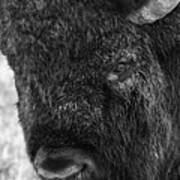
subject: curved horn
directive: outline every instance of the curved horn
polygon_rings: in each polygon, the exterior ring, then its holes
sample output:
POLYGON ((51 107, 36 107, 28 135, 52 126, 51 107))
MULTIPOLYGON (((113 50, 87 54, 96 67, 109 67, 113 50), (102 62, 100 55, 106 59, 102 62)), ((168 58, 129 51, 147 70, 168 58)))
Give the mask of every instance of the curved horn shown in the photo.
POLYGON ((159 19, 163 18, 163 17, 169 13, 179 4, 180 0, 149 0, 145 5, 136 11, 132 12, 127 18, 131 21, 137 24, 143 25, 142 24, 152 23, 159 19))

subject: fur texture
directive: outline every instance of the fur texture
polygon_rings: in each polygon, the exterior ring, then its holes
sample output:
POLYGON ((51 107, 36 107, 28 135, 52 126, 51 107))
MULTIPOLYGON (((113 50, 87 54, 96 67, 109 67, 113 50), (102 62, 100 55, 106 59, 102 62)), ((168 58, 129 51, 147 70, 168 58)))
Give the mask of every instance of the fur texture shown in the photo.
POLYGON ((177 168, 180 158, 180 145, 179 140, 180 124, 179 120, 180 102, 180 5, 165 18, 151 25, 137 26, 125 20, 125 12, 131 11, 135 1, 81 0, 77 1, 71 0, 0 0, 0 48, 7 57, 10 65, 14 71, 19 98, 18 108, 20 122, 24 131, 29 156, 32 162, 39 147, 44 146, 48 148, 69 147, 81 148, 90 153, 99 162, 106 173, 104 179, 109 180, 178 180, 177 168), (118 2, 120 9, 114 4, 118 2))

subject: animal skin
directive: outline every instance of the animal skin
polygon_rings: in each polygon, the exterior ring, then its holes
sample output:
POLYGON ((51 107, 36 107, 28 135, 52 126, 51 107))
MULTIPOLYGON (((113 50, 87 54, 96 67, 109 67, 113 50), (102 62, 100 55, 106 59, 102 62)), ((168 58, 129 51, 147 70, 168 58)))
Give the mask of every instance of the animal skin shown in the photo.
POLYGON ((137 25, 126 18, 131 12, 136 10, 146 3, 142 1, 94 0, 0 0, 0 48, 3 54, 7 56, 8 61, 15 74, 15 79, 19 100, 18 105, 19 119, 23 130, 29 157, 36 171, 42 179, 87 180, 178 180, 180 176, 180 83, 180 4, 164 17, 150 24, 137 25))

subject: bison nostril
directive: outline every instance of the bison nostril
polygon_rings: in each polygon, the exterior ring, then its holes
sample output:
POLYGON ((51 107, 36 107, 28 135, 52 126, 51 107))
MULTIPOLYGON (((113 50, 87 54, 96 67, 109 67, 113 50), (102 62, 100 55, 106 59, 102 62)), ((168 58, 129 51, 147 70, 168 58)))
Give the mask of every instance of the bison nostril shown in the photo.
POLYGON ((37 152, 34 163, 35 168, 38 174, 43 177, 49 179, 59 178, 60 179, 65 179, 73 176, 85 174, 87 177, 92 175, 92 174, 96 176, 97 172, 97 167, 94 161, 91 157, 80 150, 67 148, 69 149, 65 149, 59 148, 61 149, 52 150, 48 152, 42 148, 37 152))
POLYGON ((57 159, 47 158, 48 159, 44 160, 44 163, 43 161, 41 166, 42 168, 52 172, 54 172, 65 169, 69 167, 75 163, 73 161, 69 159, 65 159, 61 158, 57 159))

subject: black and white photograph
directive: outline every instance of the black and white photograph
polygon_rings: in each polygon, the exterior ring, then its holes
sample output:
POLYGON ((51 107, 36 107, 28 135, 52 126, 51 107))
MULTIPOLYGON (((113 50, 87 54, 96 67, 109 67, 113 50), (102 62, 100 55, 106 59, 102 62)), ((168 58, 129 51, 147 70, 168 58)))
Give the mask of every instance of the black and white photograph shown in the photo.
POLYGON ((0 0, 0 180, 180 180, 180 0, 0 0))

